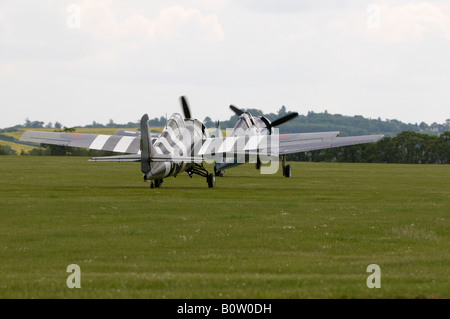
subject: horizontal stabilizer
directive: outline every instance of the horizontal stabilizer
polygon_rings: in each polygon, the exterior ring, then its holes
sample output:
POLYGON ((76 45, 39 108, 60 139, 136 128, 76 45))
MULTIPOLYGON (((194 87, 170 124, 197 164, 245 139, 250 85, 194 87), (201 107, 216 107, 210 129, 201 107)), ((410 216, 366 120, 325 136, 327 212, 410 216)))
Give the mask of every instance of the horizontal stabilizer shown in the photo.
MULTIPOLYGON (((175 162, 200 163, 203 161, 203 157, 176 156, 164 154, 154 154, 149 157, 149 162, 175 162)), ((141 155, 118 155, 120 156, 115 156, 97 157, 91 158, 90 161, 103 161, 126 162, 141 162, 141 155)))
POLYGON ((141 157, 138 153, 138 155, 120 155, 116 156, 96 157, 92 158, 88 161, 104 161, 123 162, 139 162, 141 161, 141 157))

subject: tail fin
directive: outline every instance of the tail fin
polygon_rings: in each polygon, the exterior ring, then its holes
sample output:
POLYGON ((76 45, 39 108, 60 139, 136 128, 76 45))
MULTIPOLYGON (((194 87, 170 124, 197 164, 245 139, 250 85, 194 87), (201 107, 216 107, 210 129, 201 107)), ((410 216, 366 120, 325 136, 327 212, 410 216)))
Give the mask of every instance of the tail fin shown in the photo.
POLYGON ((216 128, 215 135, 216 139, 218 137, 222 138, 223 136, 222 131, 220 126, 220 122, 218 120, 216 123, 216 128))
MULTIPOLYGON (((216 175, 223 177, 225 173, 226 170, 225 169, 221 170, 220 171, 219 166, 222 162, 223 164, 223 154, 221 154, 217 153, 216 155, 214 167, 214 171, 216 175)), ((223 136, 219 121, 217 121, 216 124, 216 128, 215 137, 218 138, 222 138, 223 136)))
POLYGON ((141 156, 141 170, 144 174, 145 177, 151 170, 151 165, 149 160, 152 153, 154 153, 153 146, 153 145, 150 138, 149 137, 149 129, 148 122, 149 118, 147 114, 144 114, 141 119, 141 138, 140 142, 141 156))

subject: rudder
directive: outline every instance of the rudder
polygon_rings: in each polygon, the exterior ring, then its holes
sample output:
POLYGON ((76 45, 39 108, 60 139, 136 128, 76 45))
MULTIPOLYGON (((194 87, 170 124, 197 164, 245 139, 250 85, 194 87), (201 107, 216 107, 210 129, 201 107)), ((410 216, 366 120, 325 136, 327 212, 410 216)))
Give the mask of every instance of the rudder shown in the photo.
POLYGON ((148 124, 149 118, 147 114, 144 114, 141 119, 141 124, 140 122, 141 130, 140 148, 141 150, 141 170, 144 175, 144 179, 151 170, 151 165, 149 160, 152 153, 154 153, 153 148, 149 134, 149 128, 148 124))

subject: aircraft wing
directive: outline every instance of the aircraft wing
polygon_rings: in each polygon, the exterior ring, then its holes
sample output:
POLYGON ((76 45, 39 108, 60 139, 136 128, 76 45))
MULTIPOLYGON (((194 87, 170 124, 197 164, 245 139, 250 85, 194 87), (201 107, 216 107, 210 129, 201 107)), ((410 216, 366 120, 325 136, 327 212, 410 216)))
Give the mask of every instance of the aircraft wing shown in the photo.
POLYGON ((268 136, 269 147, 258 144, 262 140, 262 136, 243 136, 223 138, 217 138, 207 139, 200 150, 199 155, 205 155, 226 154, 227 156, 248 155, 262 154, 265 155, 284 155, 288 154, 346 146, 375 142, 381 139, 385 135, 371 135, 343 137, 336 137, 340 132, 321 132, 317 133, 302 133, 275 135, 268 136))
POLYGON ((300 133, 276 135, 272 135, 268 136, 266 135, 244 136, 246 135, 239 136, 211 138, 205 139, 197 155, 205 155, 205 156, 225 153, 229 154, 233 153, 238 154, 242 154, 246 152, 251 152, 258 149, 265 149, 260 145, 267 145, 264 142, 285 147, 292 146, 317 144, 334 139, 340 132, 335 131, 331 132, 307 133, 300 133), (273 144, 275 139, 278 144, 273 144), (269 140, 264 141, 264 137, 269 140))
POLYGON ((362 144, 376 142, 385 136, 383 135, 366 135, 364 136, 336 137, 325 137, 321 140, 300 140, 287 142, 280 138, 278 147, 271 147, 258 150, 250 150, 245 153, 249 155, 261 154, 274 155, 283 155, 302 152, 325 149, 339 147, 362 144))
MULTIPOLYGON (((141 132, 139 131, 127 129, 120 129, 116 131, 114 135, 119 136, 128 136, 139 137, 141 136, 141 132)), ((151 138, 153 142, 159 137, 160 133, 158 133, 150 132, 150 138, 151 138)))
POLYGON ((297 141, 288 143, 284 143, 282 139, 280 139, 278 151, 279 155, 282 155, 310 151, 346 146, 369 143, 375 142, 381 139, 385 135, 367 135, 363 136, 338 137, 329 139, 324 139, 321 141, 297 141))
POLYGON ((73 133, 47 132, 43 131, 27 131, 21 136, 20 141, 24 141, 36 143, 49 144, 98 150, 137 154, 140 150, 140 136, 114 135, 105 135, 73 133))

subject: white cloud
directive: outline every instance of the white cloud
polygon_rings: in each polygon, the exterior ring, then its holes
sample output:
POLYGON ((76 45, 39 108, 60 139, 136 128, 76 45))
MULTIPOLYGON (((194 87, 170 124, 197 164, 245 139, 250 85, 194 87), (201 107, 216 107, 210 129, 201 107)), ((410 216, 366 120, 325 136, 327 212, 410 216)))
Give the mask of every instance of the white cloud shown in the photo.
POLYGON ((223 29, 218 20, 217 16, 213 14, 204 14, 196 9, 184 8, 181 6, 172 6, 162 9, 156 18, 151 18, 144 12, 130 9, 124 10, 118 5, 109 0, 104 0, 100 1, 86 1, 81 4, 82 20, 82 29, 98 38, 110 40, 125 39, 129 42, 132 39, 137 42, 154 41, 163 41, 172 42, 186 39, 191 41, 210 42, 222 41, 225 36, 223 29))
POLYGON ((174 41, 184 37, 189 37, 193 35, 200 41, 209 42, 215 42, 223 40, 225 36, 225 34, 220 24, 219 24, 217 16, 212 14, 204 15, 199 11, 195 9, 185 9, 180 6, 175 6, 164 9, 154 21, 155 29, 155 36, 163 39, 167 41, 174 41))
POLYGON ((0 4, 0 85, 3 89, 0 98, 0 104, 14 111, 0 118, 0 127, 17 124, 26 118, 61 122, 65 125, 85 124, 93 120, 103 123, 111 118, 118 122, 127 122, 146 112, 159 117, 166 112, 179 111, 178 95, 186 94, 192 102, 193 112, 201 119, 207 115, 221 120, 230 117, 229 103, 243 107, 255 107, 274 113, 284 104, 288 109, 302 112, 327 110, 350 115, 358 114, 409 121, 440 122, 448 117, 449 83, 450 66, 447 62, 450 51, 448 44, 450 4, 412 0, 387 1, 331 0, 326 2, 289 0, 224 0, 112 1, 108 0, 38 1, 14 0, 0 4), (367 28, 368 3, 380 3, 380 28, 367 28), (67 28, 68 3, 80 5, 81 28, 67 28))
POLYGON ((294 40, 298 40, 303 39, 310 38, 316 35, 316 33, 314 30, 310 29, 306 29, 299 32, 289 34, 288 37, 289 39, 294 40))
POLYGON ((446 4, 434 4, 426 2, 420 3, 409 3, 404 5, 392 6, 385 4, 380 5, 380 28, 368 28, 370 34, 373 40, 394 43, 400 43, 423 40, 427 36, 433 34, 439 34, 446 39, 450 39, 450 25, 449 6, 446 4))
POLYGON ((262 13, 281 14, 289 14, 303 12, 308 12, 332 8, 333 9, 338 8, 342 8, 346 7, 348 1, 340 0, 316 1, 318 0, 285 0, 281 1, 273 0, 238 0, 235 2, 238 2, 249 10, 256 12, 262 13))

